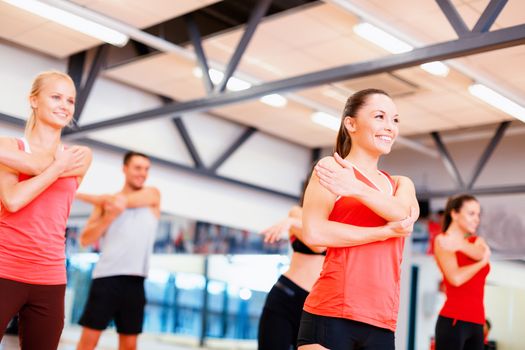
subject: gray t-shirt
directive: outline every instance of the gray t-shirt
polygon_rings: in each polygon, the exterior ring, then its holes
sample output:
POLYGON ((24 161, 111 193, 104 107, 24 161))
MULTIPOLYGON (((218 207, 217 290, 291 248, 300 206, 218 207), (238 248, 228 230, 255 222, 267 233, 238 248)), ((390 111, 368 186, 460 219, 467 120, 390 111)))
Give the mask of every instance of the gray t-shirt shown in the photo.
POLYGON ((149 268, 149 262, 152 252, 158 224, 157 218, 149 207, 141 207, 139 208, 132 208, 124 210, 112 223, 102 237, 100 246, 101 252, 99 260, 93 272, 93 278, 106 277, 120 275, 147 276, 149 268))

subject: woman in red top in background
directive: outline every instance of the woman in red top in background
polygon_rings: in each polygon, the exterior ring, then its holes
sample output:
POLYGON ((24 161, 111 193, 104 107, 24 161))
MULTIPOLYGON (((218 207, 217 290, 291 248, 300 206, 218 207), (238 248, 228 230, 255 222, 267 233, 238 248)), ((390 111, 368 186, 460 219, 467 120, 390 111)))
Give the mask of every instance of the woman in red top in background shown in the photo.
POLYGON ((489 264, 490 249, 483 239, 474 235, 480 220, 480 206, 475 197, 468 195, 462 195, 449 199, 446 207, 443 222, 442 233, 435 238, 435 257, 438 265, 443 274, 447 299, 440 313, 436 326, 436 350, 482 350, 484 345, 483 326, 485 322, 485 318, 483 301, 485 280, 490 268, 489 264))
POLYGON ((18 312, 20 328, 20 345, 23 350, 57 350, 64 322, 64 299, 66 280, 65 257, 65 228, 74 194, 91 161, 91 151, 85 147, 73 146, 65 149, 61 142, 61 131, 73 119, 75 96, 75 87, 70 77, 62 72, 51 71, 42 73, 34 80, 29 98, 32 113, 26 125, 25 137, 21 139, 0 138, 0 341, 9 320, 18 312))
POLYGON ((404 238, 410 234, 414 222, 418 215, 418 206, 412 181, 404 176, 391 177, 377 168, 380 156, 389 153, 398 133, 399 116, 395 105, 386 92, 376 89, 366 89, 356 93, 347 100, 337 139, 335 156, 322 159, 310 180, 305 196, 303 218, 303 237, 307 245, 328 247, 322 272, 305 302, 298 339, 301 350, 320 349, 342 350, 361 349, 394 349, 394 332, 396 327, 399 299, 400 275, 404 238))

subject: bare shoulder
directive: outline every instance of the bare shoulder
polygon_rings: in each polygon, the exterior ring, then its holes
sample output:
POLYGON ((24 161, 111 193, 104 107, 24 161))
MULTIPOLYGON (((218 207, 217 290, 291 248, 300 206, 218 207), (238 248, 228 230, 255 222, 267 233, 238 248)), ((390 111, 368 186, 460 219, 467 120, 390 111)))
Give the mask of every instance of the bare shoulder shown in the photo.
POLYGON ((87 157, 85 158, 91 159, 92 157, 92 151, 89 147, 82 145, 67 145, 67 147, 73 147, 78 149, 87 157))
POLYGON ((409 191, 408 193, 412 193, 415 192, 415 186, 412 180, 409 177, 397 175, 395 176, 391 176, 392 179, 396 185, 397 188, 402 190, 403 193, 407 193, 407 192, 404 191, 409 191))
POLYGON ((405 184, 414 186, 413 182, 409 177, 400 175, 394 175, 390 177, 395 181, 400 184, 405 184))
POLYGON ((149 192, 152 193, 160 194, 160 190, 156 187, 152 186, 144 186, 143 188, 144 190, 149 192))
POLYGON ((152 186, 145 186, 144 189, 148 195, 156 199, 156 204, 159 204, 160 202, 161 194, 160 190, 156 187, 152 186))
POLYGON ((0 137, 0 147, 6 148, 9 149, 18 149, 18 144, 16 139, 11 137, 0 137))

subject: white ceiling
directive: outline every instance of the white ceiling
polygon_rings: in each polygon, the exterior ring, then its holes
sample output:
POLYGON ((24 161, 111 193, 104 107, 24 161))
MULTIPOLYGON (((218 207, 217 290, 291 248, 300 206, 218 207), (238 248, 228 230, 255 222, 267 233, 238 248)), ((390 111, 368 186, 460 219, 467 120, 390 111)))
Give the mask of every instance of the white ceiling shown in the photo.
MULTIPOLYGON (((333 111, 341 111, 345 100, 352 92, 367 87, 383 88, 393 96, 401 115, 401 134, 405 136, 495 123, 513 118, 471 96, 466 89, 474 79, 453 68, 446 78, 431 75, 417 67, 310 88, 289 94, 288 105, 283 108, 270 107, 257 100, 217 108, 212 112, 226 118, 309 147, 327 146, 333 143, 335 132, 313 123, 310 118, 314 105, 333 111)), ((354 34, 352 27, 359 22, 358 16, 327 1, 265 19, 258 27, 235 73, 256 82, 268 82, 346 64, 370 60, 390 54, 354 34)), ((102 74, 112 79, 154 93, 185 101, 206 96, 202 81, 192 74, 197 62, 174 53, 159 53, 108 69, 102 74)), ((95 40, 17 9, 0 1, 0 37, 56 57, 64 57, 100 44, 95 40)), ((434 0, 354 0, 354 4, 373 16, 384 19, 388 25, 425 44, 458 38, 434 0)), ((77 3, 138 28, 143 28, 180 15, 216 1, 192 0, 179 1, 157 0, 146 3, 138 0, 120 1, 74 0, 77 3)), ((525 46, 515 47, 455 60, 488 76, 516 96, 525 97, 525 75, 523 69, 525 46)), ((239 28, 206 39, 203 44, 208 59, 223 66, 227 64, 245 28, 239 28)), ((509 0, 493 28, 500 28, 525 23, 525 1, 509 0)), ((469 27, 473 26, 489 0, 454 0, 458 10, 469 27)))

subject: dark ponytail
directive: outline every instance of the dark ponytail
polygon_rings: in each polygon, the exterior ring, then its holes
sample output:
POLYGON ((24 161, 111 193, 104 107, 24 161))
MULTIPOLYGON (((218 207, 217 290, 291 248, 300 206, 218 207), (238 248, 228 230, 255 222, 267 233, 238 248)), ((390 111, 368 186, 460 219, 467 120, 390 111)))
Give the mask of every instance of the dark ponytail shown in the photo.
POLYGON ((447 202, 443 218, 442 227, 442 232, 446 232, 452 222, 452 217, 451 215, 452 211, 456 212, 460 211, 464 203, 470 201, 478 201, 474 196, 466 194, 462 194, 455 197, 450 197, 447 202))
POLYGON ((334 149, 341 157, 345 158, 349 154, 352 145, 350 136, 344 124, 345 117, 355 117, 358 111, 366 102, 368 96, 375 94, 381 94, 389 96, 385 91, 378 89, 371 88, 358 91, 349 97, 345 105, 343 113, 339 130, 336 139, 336 143, 334 149))

